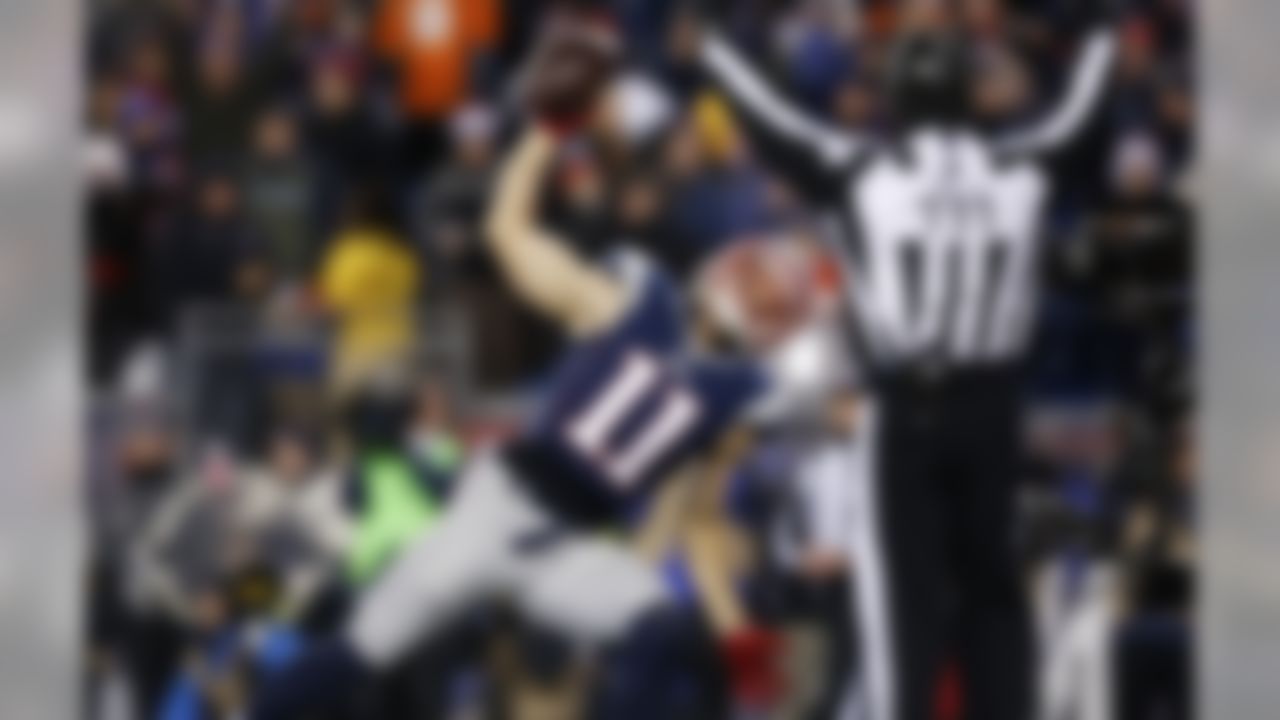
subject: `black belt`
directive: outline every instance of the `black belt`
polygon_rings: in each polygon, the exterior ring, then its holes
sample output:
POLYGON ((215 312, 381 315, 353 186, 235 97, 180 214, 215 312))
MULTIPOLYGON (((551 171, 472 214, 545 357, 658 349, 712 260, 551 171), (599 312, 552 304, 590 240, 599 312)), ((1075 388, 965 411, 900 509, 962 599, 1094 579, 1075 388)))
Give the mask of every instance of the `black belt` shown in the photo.
POLYGON ((929 360, 916 362, 904 362, 878 368, 873 375, 875 387, 890 390, 898 389, 921 392, 961 390, 967 388, 979 390, 997 387, 1017 386, 1023 374, 1021 363, 959 363, 929 360))
POLYGON ((578 529, 593 529, 606 526, 617 520, 620 511, 616 500, 599 489, 563 472, 563 464, 555 458, 539 442, 520 439, 507 445, 502 452, 503 459, 513 471, 516 480, 533 498, 536 502, 563 523, 578 529))

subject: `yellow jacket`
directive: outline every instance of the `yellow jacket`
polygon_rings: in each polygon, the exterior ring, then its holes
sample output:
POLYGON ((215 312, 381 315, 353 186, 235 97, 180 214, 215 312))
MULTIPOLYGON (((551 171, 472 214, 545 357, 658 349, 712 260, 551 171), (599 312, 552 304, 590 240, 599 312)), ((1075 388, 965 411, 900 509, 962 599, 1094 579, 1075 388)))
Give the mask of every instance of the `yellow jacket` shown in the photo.
POLYGON ((337 349, 337 380, 357 380, 367 371, 405 357, 412 347, 415 329, 415 307, 421 281, 418 256, 388 233, 364 227, 353 227, 339 234, 325 256, 320 272, 319 287, 324 303, 337 319, 339 330, 337 349))

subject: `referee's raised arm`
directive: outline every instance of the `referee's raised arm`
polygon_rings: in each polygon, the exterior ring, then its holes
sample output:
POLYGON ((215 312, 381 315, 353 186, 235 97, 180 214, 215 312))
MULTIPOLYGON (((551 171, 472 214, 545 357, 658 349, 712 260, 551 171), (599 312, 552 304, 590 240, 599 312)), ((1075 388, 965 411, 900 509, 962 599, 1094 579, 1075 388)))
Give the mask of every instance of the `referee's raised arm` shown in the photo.
POLYGON ((706 76, 731 104, 745 130, 750 134, 755 148, 770 157, 770 164, 803 193, 814 198, 825 198, 837 187, 843 174, 863 153, 866 143, 859 134, 833 126, 813 116, 775 87, 756 64, 746 59, 725 34, 711 25, 704 25, 699 44, 699 62, 706 76))
POLYGON ((1015 129, 994 140, 994 150, 1007 156, 1045 156, 1059 151, 1077 137, 1100 105, 1114 64, 1116 45, 1114 26, 1116 13, 1105 0, 1100 0, 1101 7, 1092 12, 1091 27, 1078 52, 1064 95, 1052 109, 1029 125, 1015 129))

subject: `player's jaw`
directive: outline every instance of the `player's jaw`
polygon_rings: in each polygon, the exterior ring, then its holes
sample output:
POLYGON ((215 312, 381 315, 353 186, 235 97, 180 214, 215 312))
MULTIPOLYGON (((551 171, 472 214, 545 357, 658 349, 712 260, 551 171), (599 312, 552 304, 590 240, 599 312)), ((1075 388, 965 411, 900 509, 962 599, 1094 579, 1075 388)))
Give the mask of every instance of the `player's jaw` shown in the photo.
POLYGON ((814 260, 808 247, 798 235, 786 233, 736 241, 711 257, 697 275, 694 294, 697 304, 698 333, 703 344, 715 348, 729 347, 749 352, 766 352, 780 344, 813 317, 817 303, 817 293, 813 282, 814 260))

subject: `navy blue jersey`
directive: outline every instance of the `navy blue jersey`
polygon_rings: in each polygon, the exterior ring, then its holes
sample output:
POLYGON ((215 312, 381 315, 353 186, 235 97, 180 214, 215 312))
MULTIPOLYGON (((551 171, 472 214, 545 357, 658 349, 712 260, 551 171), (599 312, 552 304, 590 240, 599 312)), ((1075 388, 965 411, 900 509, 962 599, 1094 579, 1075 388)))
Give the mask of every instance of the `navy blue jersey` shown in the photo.
POLYGON ((631 264, 633 301, 614 327, 576 342, 559 363, 536 415, 511 452, 524 481, 563 514, 594 523, 616 519, 650 491, 674 466, 710 445, 766 389, 765 375, 754 363, 695 357, 688 351, 677 289, 668 277, 652 266, 631 264))

